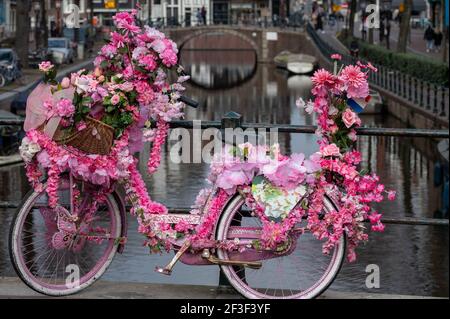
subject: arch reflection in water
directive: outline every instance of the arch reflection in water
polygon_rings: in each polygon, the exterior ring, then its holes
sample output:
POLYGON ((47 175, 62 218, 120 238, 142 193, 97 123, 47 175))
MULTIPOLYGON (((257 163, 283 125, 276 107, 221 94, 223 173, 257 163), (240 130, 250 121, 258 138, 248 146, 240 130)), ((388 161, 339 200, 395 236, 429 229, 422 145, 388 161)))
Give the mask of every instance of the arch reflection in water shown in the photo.
POLYGON ((254 51, 246 49, 242 50, 206 50, 184 49, 181 52, 181 63, 184 67, 186 71, 191 77, 191 83, 202 88, 209 89, 227 89, 241 85, 252 78, 255 75, 257 66, 256 61, 256 55, 254 51))

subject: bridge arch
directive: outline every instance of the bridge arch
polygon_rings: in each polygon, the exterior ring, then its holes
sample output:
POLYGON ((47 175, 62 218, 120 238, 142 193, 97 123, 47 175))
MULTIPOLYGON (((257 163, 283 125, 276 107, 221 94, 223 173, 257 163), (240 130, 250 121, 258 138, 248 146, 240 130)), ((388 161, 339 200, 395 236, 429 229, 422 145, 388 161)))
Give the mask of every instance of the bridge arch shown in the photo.
POLYGON ((206 27, 204 28, 198 29, 183 36, 178 39, 174 39, 178 47, 179 51, 181 51, 184 45, 194 38, 210 34, 214 34, 221 33, 234 36, 242 40, 250 46, 255 52, 257 58, 261 56, 260 48, 256 42, 252 38, 241 32, 236 30, 221 27, 217 28, 206 27))

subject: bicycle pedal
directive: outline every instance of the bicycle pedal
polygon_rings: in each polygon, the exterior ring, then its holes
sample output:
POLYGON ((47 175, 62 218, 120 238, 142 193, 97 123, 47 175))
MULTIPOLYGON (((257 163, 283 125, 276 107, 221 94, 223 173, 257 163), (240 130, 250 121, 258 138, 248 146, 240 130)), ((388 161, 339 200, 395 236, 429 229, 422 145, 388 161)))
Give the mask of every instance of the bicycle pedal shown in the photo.
POLYGON ((157 266, 155 268, 155 272, 166 275, 170 276, 172 272, 172 270, 170 269, 165 268, 157 266))

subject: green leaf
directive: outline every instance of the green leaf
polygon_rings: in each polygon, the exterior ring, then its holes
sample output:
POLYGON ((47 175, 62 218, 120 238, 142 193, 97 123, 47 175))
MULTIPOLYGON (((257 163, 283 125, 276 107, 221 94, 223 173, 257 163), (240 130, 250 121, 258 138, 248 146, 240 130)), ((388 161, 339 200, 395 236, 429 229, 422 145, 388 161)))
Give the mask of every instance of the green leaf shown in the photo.
POLYGON ((101 62, 100 66, 103 70, 104 69, 108 68, 109 64, 110 63, 106 60, 105 60, 101 62))
POLYGON ((91 97, 87 96, 85 97, 83 97, 81 103, 84 105, 88 105, 92 103, 93 101, 93 99, 91 97))

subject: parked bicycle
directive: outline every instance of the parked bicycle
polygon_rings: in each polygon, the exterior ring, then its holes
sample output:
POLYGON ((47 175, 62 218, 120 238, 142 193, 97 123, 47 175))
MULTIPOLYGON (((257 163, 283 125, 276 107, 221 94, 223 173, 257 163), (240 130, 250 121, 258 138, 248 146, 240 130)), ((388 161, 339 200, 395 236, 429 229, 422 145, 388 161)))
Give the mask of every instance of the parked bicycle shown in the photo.
POLYGON ((315 101, 305 102, 301 99, 296 103, 308 113, 317 112, 320 149, 308 159, 302 154, 282 155, 277 145, 226 144, 214 157, 209 178, 211 185, 199 193, 190 214, 171 214, 165 206, 151 200, 137 166, 137 159, 133 157, 134 142, 146 137, 153 142, 147 171, 152 175, 159 166, 161 149, 169 129, 168 120, 182 116, 182 103, 196 107, 196 102, 181 96, 182 84, 187 78, 176 64, 176 49, 173 43, 157 30, 148 28, 143 31, 134 24, 134 13, 120 13, 114 19, 119 31, 96 60, 97 67, 94 72, 81 72, 72 75, 72 81, 54 82, 56 71, 50 62, 40 64, 47 83, 39 86, 30 95, 25 129, 27 133, 20 149, 33 190, 25 197, 12 222, 9 244, 11 260, 20 278, 31 288, 46 295, 59 296, 76 293, 91 285, 106 271, 116 253, 124 251, 127 235, 126 200, 131 204, 130 213, 138 219, 138 231, 145 236, 145 244, 151 252, 174 251, 175 255, 168 265, 155 268, 158 273, 169 275, 178 261, 195 266, 218 265, 234 288, 246 298, 273 298, 288 299, 311 298, 318 296, 333 282, 346 256, 353 262, 356 245, 368 239, 363 222, 369 218, 373 230, 383 231, 380 214, 371 210, 369 203, 382 200, 385 192, 376 175, 357 171, 360 155, 355 149, 356 129, 361 123, 355 111, 361 111, 368 98, 367 74, 371 65, 347 66, 335 75, 321 69, 313 75, 315 101), (163 68, 156 70, 156 65, 175 66, 180 75, 176 83, 168 84, 163 68), (132 52, 134 59, 127 58, 132 52))

